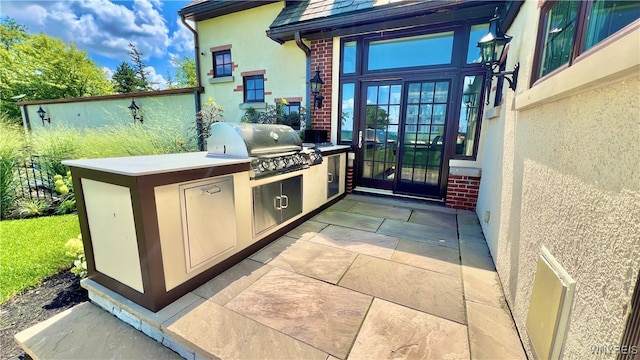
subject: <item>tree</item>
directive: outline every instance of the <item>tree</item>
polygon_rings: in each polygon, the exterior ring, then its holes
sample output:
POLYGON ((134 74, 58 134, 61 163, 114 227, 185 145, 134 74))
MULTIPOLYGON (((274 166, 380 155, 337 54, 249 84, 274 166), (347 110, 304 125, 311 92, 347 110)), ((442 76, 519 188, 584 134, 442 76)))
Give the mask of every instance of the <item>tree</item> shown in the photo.
POLYGON ((366 109, 366 121, 367 127, 371 128, 380 129, 385 129, 389 123, 389 115, 386 110, 374 105, 368 105, 366 109))
POLYGON ((25 26, 17 24, 13 19, 5 18, 0 24, 1 41, 3 46, 0 47, 0 111, 5 112, 12 118, 19 122, 21 115, 14 97, 25 94, 24 100, 34 100, 72 98, 110 94, 113 90, 111 84, 107 79, 106 74, 90 59, 85 51, 80 50, 73 44, 67 44, 56 38, 43 34, 29 34, 25 26))
POLYGON ((171 61, 173 65, 176 69, 175 81, 167 85, 168 88, 180 88, 197 87, 197 79, 195 61, 193 57, 189 55, 185 55, 181 58, 177 57, 172 58, 171 61))
POLYGON ((114 89, 117 93, 130 93, 138 91, 138 88, 140 83, 140 79, 136 77, 135 71, 128 63, 123 61, 117 68, 116 71, 112 76, 112 81, 114 89))
POLYGON ((146 70, 146 66, 142 60, 143 53, 139 52, 136 47, 134 43, 129 43, 130 51, 128 53, 133 64, 133 68, 138 79, 139 80, 136 85, 138 91, 148 91, 153 90, 152 85, 155 85, 157 83, 152 83, 148 81, 147 76, 150 73, 146 70))

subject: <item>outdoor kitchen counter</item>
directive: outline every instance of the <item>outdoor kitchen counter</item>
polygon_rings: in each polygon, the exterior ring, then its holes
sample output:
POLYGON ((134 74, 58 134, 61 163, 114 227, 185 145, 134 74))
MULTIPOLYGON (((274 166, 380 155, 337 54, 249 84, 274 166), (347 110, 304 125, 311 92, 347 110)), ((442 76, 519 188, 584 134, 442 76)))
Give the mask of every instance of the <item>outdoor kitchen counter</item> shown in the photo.
POLYGON ((129 176, 140 176, 172 172, 189 170, 228 165, 241 164, 247 164, 245 171, 249 171, 249 159, 244 158, 216 157, 207 156, 207 152, 193 152, 186 153, 155 155, 108 158, 73 160, 69 160, 63 161, 64 164, 73 167, 81 168, 129 176))
POLYGON ((307 168, 257 179, 250 177, 250 158, 211 156, 204 152, 63 161, 71 170, 88 270, 89 278, 154 312, 159 310, 250 255, 341 198, 345 193, 346 159, 350 146, 320 147, 324 162, 307 168), (289 215, 285 215, 285 209, 298 208, 289 215), (271 214, 273 207, 283 212, 271 214), (285 207, 277 199, 286 199, 285 207), (269 212, 259 211, 268 208, 269 212))

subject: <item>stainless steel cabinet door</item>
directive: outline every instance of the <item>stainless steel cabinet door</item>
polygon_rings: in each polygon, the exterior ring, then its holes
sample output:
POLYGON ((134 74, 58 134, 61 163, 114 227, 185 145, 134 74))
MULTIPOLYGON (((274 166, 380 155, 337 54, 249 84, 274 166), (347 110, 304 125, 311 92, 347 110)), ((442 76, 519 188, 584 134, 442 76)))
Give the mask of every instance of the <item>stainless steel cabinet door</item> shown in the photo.
POLYGON ((187 267, 187 271, 190 271, 199 265, 222 254, 236 247, 236 227, 233 182, 231 177, 190 184, 180 185, 180 191, 183 234, 187 267))
POLYGON ((302 211, 302 176, 297 176, 282 181, 282 220, 283 222, 301 213, 302 211))
POLYGON ((281 192, 281 182, 277 182, 258 186, 253 188, 253 214, 254 236, 280 223, 282 219, 281 210, 282 203, 281 192))

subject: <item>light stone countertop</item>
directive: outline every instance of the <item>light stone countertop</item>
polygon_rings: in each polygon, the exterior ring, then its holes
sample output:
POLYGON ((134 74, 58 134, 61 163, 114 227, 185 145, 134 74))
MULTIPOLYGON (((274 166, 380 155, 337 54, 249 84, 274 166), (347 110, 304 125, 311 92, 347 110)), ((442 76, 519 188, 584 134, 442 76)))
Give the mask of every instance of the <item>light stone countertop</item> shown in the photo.
POLYGON ((249 163, 250 159, 246 158, 217 157, 207 156, 207 152, 199 152, 139 156, 108 158, 89 159, 71 160, 65 160, 62 163, 68 166, 94 170, 129 176, 139 176, 204 168, 227 165, 249 163))
POLYGON ((327 152, 341 150, 346 150, 344 151, 351 149, 351 147, 347 145, 333 145, 329 146, 319 146, 318 149, 320 149, 321 152, 327 152))

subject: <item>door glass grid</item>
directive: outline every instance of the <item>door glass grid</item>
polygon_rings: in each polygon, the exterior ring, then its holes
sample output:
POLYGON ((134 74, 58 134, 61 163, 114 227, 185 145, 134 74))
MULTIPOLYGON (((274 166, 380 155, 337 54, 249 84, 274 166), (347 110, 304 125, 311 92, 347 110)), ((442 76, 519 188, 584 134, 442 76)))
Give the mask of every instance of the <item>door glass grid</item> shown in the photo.
POLYGON ((367 89, 367 99, 364 138, 364 157, 362 174, 364 178, 393 181, 395 174, 395 170, 399 122, 400 117, 401 85, 369 85, 367 89))
POLYGON ((409 183, 419 185, 439 185, 440 171, 444 141, 444 134, 449 92, 449 81, 443 81, 439 82, 428 82, 412 83, 408 85, 406 116, 404 128, 403 150, 400 168, 401 166, 400 182, 409 183))

